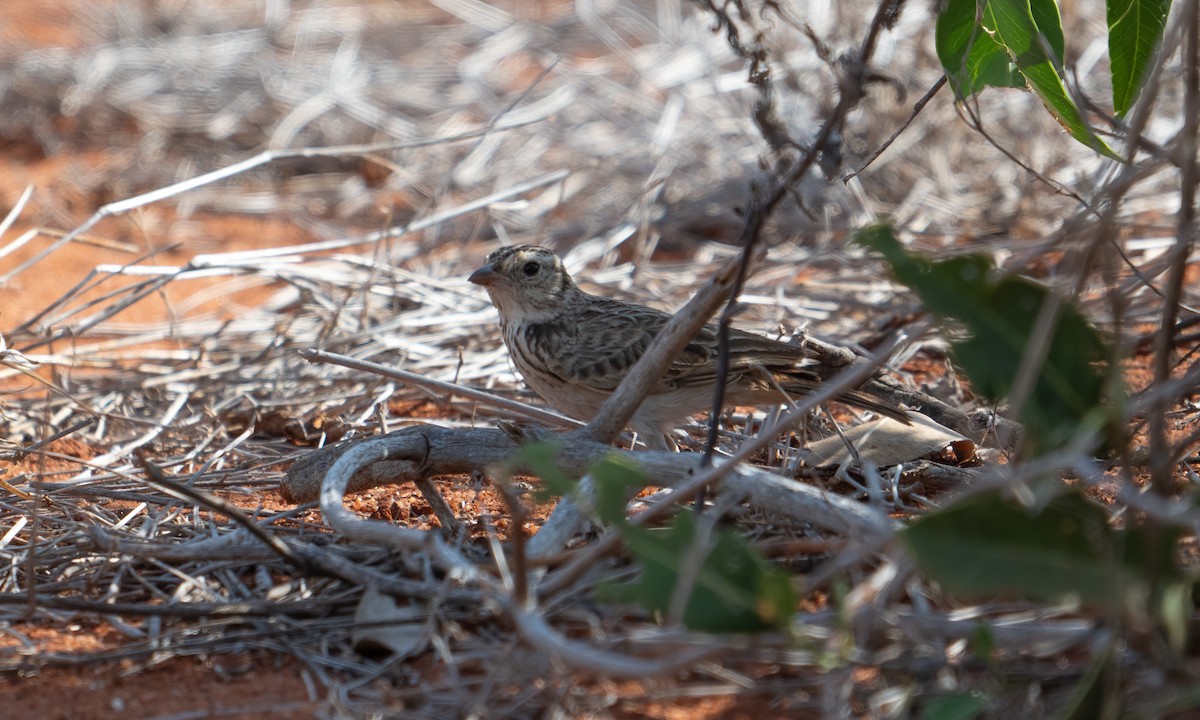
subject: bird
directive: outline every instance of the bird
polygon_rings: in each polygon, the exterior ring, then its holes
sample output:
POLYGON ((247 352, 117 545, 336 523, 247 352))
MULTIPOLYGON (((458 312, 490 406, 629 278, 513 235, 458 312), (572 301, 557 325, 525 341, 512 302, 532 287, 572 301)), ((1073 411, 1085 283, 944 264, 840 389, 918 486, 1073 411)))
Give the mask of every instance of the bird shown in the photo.
MULTIPOLYGON (((670 319, 670 314, 647 306, 587 293, 578 287, 554 251, 538 245, 512 245, 495 250, 467 280, 484 288, 498 312, 502 339, 519 374, 536 394, 558 411, 585 422, 591 419, 670 319)), ((718 371, 718 329, 712 324, 702 327, 645 398, 629 424, 649 449, 676 449, 669 433, 681 420, 711 408, 718 371)), ((791 395, 809 392, 822 382, 820 376, 803 366, 808 359, 804 348, 730 327, 728 338, 727 401, 737 405, 779 405, 791 395)), ((837 399, 908 423, 904 411, 864 391, 848 390, 837 399)))

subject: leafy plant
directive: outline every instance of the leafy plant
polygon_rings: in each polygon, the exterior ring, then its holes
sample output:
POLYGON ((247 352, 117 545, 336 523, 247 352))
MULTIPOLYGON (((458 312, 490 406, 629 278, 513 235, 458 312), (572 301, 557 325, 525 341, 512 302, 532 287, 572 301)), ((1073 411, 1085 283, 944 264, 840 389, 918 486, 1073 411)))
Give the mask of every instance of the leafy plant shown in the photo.
MULTIPOLYGON (((980 493, 920 518, 901 533, 921 568, 949 591, 966 598, 1018 597, 1049 602, 1075 601, 1110 618, 1130 619, 1132 627, 1159 627, 1173 652, 1179 656, 1187 644, 1187 625, 1193 609, 1190 580, 1177 564, 1178 531, 1150 522, 1122 530, 1110 527, 1105 510, 1074 489, 1053 499, 1041 510, 1023 507, 1001 492, 980 493)), ((1075 690, 1068 708, 1059 716, 1065 720, 1114 716, 1121 706, 1112 644, 1094 660, 1075 690)), ((972 717, 970 702, 947 699, 936 717, 972 717)))
MULTIPOLYGON (((855 240, 883 254, 898 280, 916 292, 930 312, 943 319, 957 321, 966 327, 967 337, 951 341, 952 357, 971 380, 973 390, 995 404, 1009 397, 1028 354, 1040 313, 1052 299, 1049 289, 1021 277, 995 275, 988 259, 978 255, 967 255, 934 262, 904 250, 888 225, 877 225, 860 232, 855 240)), ((1038 372, 1030 397, 1022 406, 1019 419, 1025 426, 1034 451, 1057 448, 1074 436, 1080 426, 1097 428, 1114 415, 1106 406, 1106 364, 1110 353, 1104 341, 1078 310, 1063 298, 1053 298, 1060 306, 1052 328, 1045 338, 1044 363, 1025 372, 1038 372)))
MULTIPOLYGON (((693 512, 680 509, 664 528, 645 528, 627 521, 625 508, 630 491, 645 484, 645 477, 633 462, 614 454, 595 462, 587 471, 596 483, 595 511, 602 521, 614 527, 625 541, 642 572, 637 579, 627 584, 606 586, 605 597, 616 602, 636 602, 656 613, 667 613, 678 592, 688 593, 680 620, 691 630, 710 632, 751 632, 786 626, 795 610, 796 599, 789 575, 777 569, 736 533, 719 528, 703 535, 693 512), (691 587, 680 589, 680 583, 688 583, 691 587)), ((524 446, 515 457, 512 465, 528 468, 545 480, 550 493, 568 495, 578 486, 557 467, 558 446, 552 443, 537 443, 524 446)))
POLYGON ((685 510, 677 513, 665 529, 649 529, 622 522, 616 526, 642 569, 640 577, 627 585, 609 586, 606 595, 613 600, 639 603, 651 611, 664 614, 668 611, 682 578, 688 575, 688 562, 697 562, 694 579, 681 619, 689 629, 708 632, 751 632, 786 626, 794 611, 796 597, 788 575, 776 569, 760 555, 738 534, 725 530, 714 531, 695 556, 694 547, 698 539, 698 525, 694 512, 685 510))
MULTIPOLYGON (((989 87, 1026 88, 1036 93, 1049 111, 1076 140, 1109 157, 1121 159, 1091 128, 1063 82, 1065 41, 1057 2, 1053 0, 949 0, 938 18, 935 42, 938 56, 958 98, 966 99, 989 87)), ((1114 110, 1117 117, 1123 117, 1137 99, 1162 39, 1170 0, 1107 0, 1107 10, 1114 110)))
POLYGON ((1176 532, 1156 528, 1152 531, 1140 527, 1124 530, 1111 528, 1104 510, 1075 490, 1056 497, 1040 510, 1027 509, 999 492, 981 493, 924 516, 901 532, 921 567, 952 593, 973 598, 1006 595, 1056 602, 1074 599, 1089 607, 1111 612, 1142 611, 1153 600, 1154 588, 1165 580, 1180 581, 1175 559, 1176 532))

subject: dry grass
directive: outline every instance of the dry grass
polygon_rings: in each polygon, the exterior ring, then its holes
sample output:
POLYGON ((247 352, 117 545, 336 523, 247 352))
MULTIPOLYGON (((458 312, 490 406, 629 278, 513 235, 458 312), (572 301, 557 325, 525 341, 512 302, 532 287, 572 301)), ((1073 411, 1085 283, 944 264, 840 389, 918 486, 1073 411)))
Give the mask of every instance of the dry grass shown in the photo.
MULTIPOLYGON (((501 500, 459 476, 447 493, 461 529, 445 539, 486 581, 461 583, 428 557, 333 537, 311 505, 291 508, 275 492, 289 462, 332 440, 358 438, 435 418, 439 426, 488 428, 512 415, 437 391, 302 360, 300 350, 320 349, 530 401, 508 364, 487 298, 464 279, 495 244, 522 241, 555 245, 589 290, 679 308, 717 265, 736 256, 732 242, 767 148, 750 115, 756 92, 708 13, 679 3, 484 3, 444 1, 430 3, 225 3, 219 17, 200 4, 83 3, 70 46, 0 49, 0 139, 37 162, 76 157, 29 194, 11 175, 0 188, 11 215, 0 228, 0 292, 45 298, 18 318, 5 313, 0 376, 7 488, 0 493, 0 664, 7 673, 261 651, 297 659, 315 712, 327 716, 513 717, 653 714, 703 694, 731 698, 765 716, 885 715, 940 690, 982 691, 1031 718, 1055 711, 1110 630, 1098 618, 1015 602, 956 608, 891 548, 784 521, 761 507, 730 506, 739 528, 810 583, 791 633, 722 639, 691 635, 628 607, 596 602, 596 584, 629 576, 629 564, 613 556, 542 604, 539 614, 562 639, 657 666, 660 676, 620 683, 556 656, 513 623, 493 551, 510 535, 501 500), (398 597, 420 642, 410 657, 359 652, 352 639, 356 607, 368 580, 398 597), (48 653, 30 632, 82 623, 110 628, 96 646, 48 653), (961 659, 978 620, 993 620, 1003 682, 961 659), (228 513, 163 493, 137 459, 141 456, 189 489, 234 502, 228 513), (93 271, 74 277, 55 265, 86 242, 93 271), (249 522, 285 543, 282 554, 249 534, 249 522)), ((853 228, 887 213, 919 249, 992 253, 1005 270, 1035 275, 1067 291, 1114 337, 1130 341, 1156 323, 1163 303, 1156 282, 1176 233, 1179 181, 1164 159, 1144 161, 1135 183, 1066 138, 1030 97, 991 91, 978 110, 993 141, 1056 182, 1040 182, 972 130, 945 96, 935 100, 882 156, 850 183, 811 172, 767 224, 768 259, 742 292, 741 326, 769 334, 801 332, 876 347, 898 328, 918 328, 918 304, 847 239, 853 228), (1094 275, 1077 261, 1097 236, 1108 236, 1125 254, 1094 275), (1114 217, 1095 215, 1119 192, 1126 193, 1114 217)), ((876 85, 840 131, 845 172, 873 154, 937 78, 927 5, 911 3, 874 57, 908 99, 876 85)), ((767 14, 779 117, 793 137, 809 140, 835 103, 837 80, 800 30, 767 14)), ((917 331, 890 361, 895 377, 967 409, 971 400, 946 373, 943 337, 917 331)), ((812 3, 803 20, 836 53, 859 45, 873 5, 812 3)), ((879 513, 912 514, 944 497, 929 475, 902 497, 838 486, 879 513)), ((1165 141, 1180 114, 1179 88, 1164 80, 1150 140, 1165 141)), ((1168 673, 1151 663, 1138 670, 1137 700, 1167 691, 1168 673)), ((739 412, 720 441, 727 452, 744 443, 749 417, 739 412)), ((1180 403, 1171 430, 1195 438, 1196 408, 1180 403)), ((795 449, 780 443, 759 459, 787 468, 795 449)), ((547 563, 552 573, 588 548, 586 537, 547 563)), ((1182 303, 1196 308, 1197 267, 1190 264, 1182 303)), ((1068 37, 1092 38, 1096 29, 1068 18, 1068 37)), ((1087 458, 1065 457, 1057 468, 1080 468, 1087 458)))

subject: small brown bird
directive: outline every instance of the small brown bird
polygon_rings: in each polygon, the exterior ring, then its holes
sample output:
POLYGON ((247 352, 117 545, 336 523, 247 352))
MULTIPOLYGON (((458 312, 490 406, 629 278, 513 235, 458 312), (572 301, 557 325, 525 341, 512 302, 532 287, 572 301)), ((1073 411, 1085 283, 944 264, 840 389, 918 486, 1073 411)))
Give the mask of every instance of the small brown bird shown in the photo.
MULTIPOLYGON (((580 420, 590 420, 669 320, 669 315, 653 308, 589 294, 577 287, 556 254, 542 246, 523 245, 501 248, 488 256, 486 264, 469 276, 469 281, 484 287, 498 311, 503 340, 519 373, 536 393, 557 410, 580 420)), ((711 408, 717 371, 717 328, 710 324, 702 328, 644 400, 630 424, 649 448, 667 449, 673 445, 666 433, 681 419, 711 408)), ((729 336, 729 364, 726 401, 742 405, 782 404, 784 394, 803 394, 815 388, 822 380, 814 373, 799 366, 807 359, 803 348, 731 328, 729 336)), ((839 400, 908 422, 902 411, 866 393, 852 390, 844 393, 839 400)))

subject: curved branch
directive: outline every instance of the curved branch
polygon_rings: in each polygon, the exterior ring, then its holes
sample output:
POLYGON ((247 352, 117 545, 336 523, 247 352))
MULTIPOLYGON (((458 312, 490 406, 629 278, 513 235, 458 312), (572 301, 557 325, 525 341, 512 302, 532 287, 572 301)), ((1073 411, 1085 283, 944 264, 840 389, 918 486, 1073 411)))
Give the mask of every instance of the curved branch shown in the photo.
MULTIPOLYGON (((337 529, 354 528, 355 538, 413 549, 428 547, 430 533, 403 528, 372 520, 371 530, 358 530, 364 520, 341 506, 345 492, 363 490, 383 484, 410 482, 422 476, 473 472, 509 461, 520 447, 507 433, 492 429, 451 429, 430 425, 418 425, 399 430, 379 438, 343 443, 314 452, 292 464, 283 483, 284 494, 298 503, 320 497, 328 521, 337 529)), ((723 487, 745 496, 749 505, 852 537, 873 536, 890 532, 891 520, 855 500, 791 480, 753 465, 738 463, 707 470, 711 473, 724 472, 723 487)), ((564 440, 558 460, 563 472, 581 477, 591 464, 610 453, 621 454, 634 461, 645 474, 647 484, 671 488, 696 481, 699 456, 669 452, 616 450, 609 445, 585 439, 576 433, 561 435, 546 433, 540 437, 564 440)))

